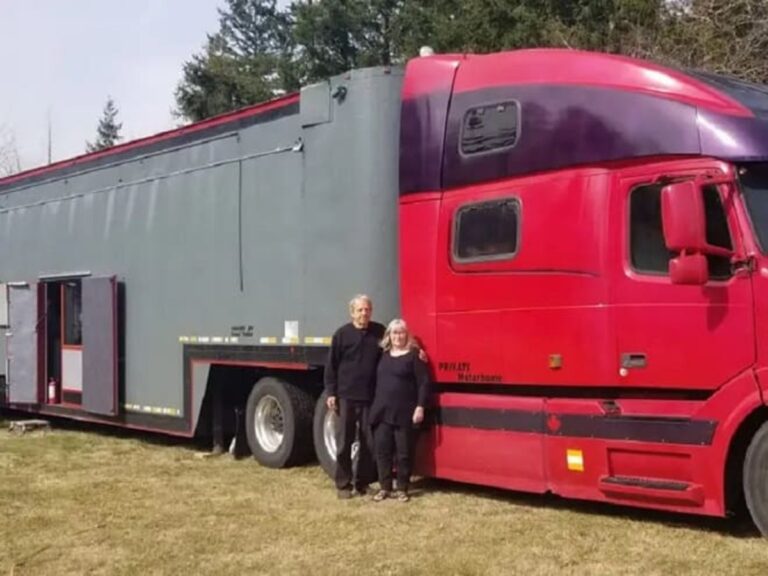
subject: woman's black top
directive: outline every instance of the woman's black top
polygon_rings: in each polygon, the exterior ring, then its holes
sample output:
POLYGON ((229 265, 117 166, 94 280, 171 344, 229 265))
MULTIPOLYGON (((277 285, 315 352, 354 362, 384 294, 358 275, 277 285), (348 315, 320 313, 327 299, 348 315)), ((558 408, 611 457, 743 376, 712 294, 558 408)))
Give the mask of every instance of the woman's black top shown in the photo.
POLYGON ((429 392, 429 373, 427 365, 420 359, 418 350, 414 349, 403 355, 399 356, 393 356, 388 352, 383 353, 378 365, 375 394, 370 413, 370 424, 376 424, 382 422, 398 426, 411 425, 414 411, 417 406, 425 406, 429 392))

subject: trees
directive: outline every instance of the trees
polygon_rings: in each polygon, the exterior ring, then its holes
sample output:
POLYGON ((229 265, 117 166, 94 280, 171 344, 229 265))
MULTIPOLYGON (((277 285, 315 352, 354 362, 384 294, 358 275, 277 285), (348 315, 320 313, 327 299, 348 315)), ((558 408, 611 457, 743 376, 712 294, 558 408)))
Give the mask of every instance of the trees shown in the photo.
POLYGON ((107 101, 103 110, 102 116, 99 121, 97 129, 97 139, 92 143, 86 141, 86 151, 90 153, 112 147, 121 139, 120 132, 123 124, 116 121, 118 111, 112 98, 108 97, 107 101))
POLYGON ((352 68, 381 65, 388 65, 404 60, 407 30, 416 30, 407 26, 406 20, 416 14, 415 7, 420 3, 410 0, 297 0, 291 5, 292 29, 302 81, 313 81, 346 71, 352 68))
POLYGON ((768 61, 765 57, 768 46, 768 2, 764 0, 676 0, 670 4, 675 12, 659 52, 660 57, 687 67, 699 68, 714 72, 729 74, 758 83, 768 83, 768 61))
POLYGON ((675 66, 699 68, 732 74, 755 81, 768 82, 768 61, 762 57, 768 47, 768 0, 295 0, 284 10, 277 9, 276 0, 227 0, 225 8, 219 11, 219 31, 208 39, 206 49, 184 65, 184 77, 177 90, 178 115, 194 121, 269 98, 302 85, 357 67, 403 63, 424 45, 432 46, 438 53, 483 52, 535 47, 557 47, 603 51, 657 60, 675 66))
POLYGON ((288 91, 294 91, 302 84, 337 74, 355 67, 388 64, 402 60, 405 52, 416 53, 415 42, 405 43, 403 33, 407 30, 416 31, 405 24, 403 14, 414 14, 413 7, 419 4, 413 0, 295 0, 287 10, 278 10, 275 0, 226 0, 226 7, 219 10, 219 31, 208 37, 205 50, 183 65, 183 77, 176 90, 177 115, 194 121, 267 99, 288 91))
POLYGON ((293 55, 290 15, 277 9, 276 0, 227 0, 225 9, 219 9, 219 32, 208 36, 205 49, 183 65, 183 77, 176 90, 177 115, 190 120, 195 121, 268 99, 287 91, 296 90, 299 86, 293 55))
POLYGON ((21 171, 21 163, 16 144, 15 136, 11 130, 4 126, 0 125, 0 178, 14 174, 21 171))

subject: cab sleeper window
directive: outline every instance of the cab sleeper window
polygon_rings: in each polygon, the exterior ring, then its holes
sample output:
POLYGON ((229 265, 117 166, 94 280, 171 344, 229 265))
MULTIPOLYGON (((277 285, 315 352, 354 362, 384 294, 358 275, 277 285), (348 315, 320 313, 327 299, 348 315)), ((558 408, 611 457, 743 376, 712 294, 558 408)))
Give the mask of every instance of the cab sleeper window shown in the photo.
MULTIPOLYGON (((633 190, 630 196, 630 253, 632 267, 638 272, 657 275, 669 273, 669 261, 677 255, 667 250, 663 234, 661 207, 661 184, 641 186, 633 190)), ((711 184, 703 188, 705 208, 707 242, 712 245, 732 250, 732 244, 725 213, 717 188, 711 184)), ((717 256, 707 256, 710 277, 714 279, 727 279, 732 275, 729 258, 717 256)))
POLYGON ((517 102, 507 101, 482 106, 469 109, 464 116, 460 139, 460 150, 463 155, 471 155, 489 152, 514 146, 518 139, 519 129, 519 106, 517 102))
POLYGON ((507 198, 472 204, 459 208, 455 218, 453 255, 456 262, 471 262, 497 260, 512 258, 518 252, 520 206, 518 200, 507 198))

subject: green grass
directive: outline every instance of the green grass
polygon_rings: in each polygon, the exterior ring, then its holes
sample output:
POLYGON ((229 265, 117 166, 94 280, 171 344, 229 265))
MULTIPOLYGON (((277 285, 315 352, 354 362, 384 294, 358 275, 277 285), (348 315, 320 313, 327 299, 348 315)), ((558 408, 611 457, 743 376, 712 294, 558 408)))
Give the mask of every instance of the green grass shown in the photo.
POLYGON ((103 429, 83 431, 54 429, 52 433, 11 436, 2 426, 0 440, 0 575, 131 574, 406 574, 526 574, 660 574, 768 574, 768 543, 742 523, 663 514, 430 481, 420 483, 414 499, 407 504, 390 501, 376 504, 368 500, 337 501, 332 484, 317 465, 280 471, 263 468, 251 459, 236 461, 229 456, 201 459, 194 446, 134 435, 106 434, 103 429))

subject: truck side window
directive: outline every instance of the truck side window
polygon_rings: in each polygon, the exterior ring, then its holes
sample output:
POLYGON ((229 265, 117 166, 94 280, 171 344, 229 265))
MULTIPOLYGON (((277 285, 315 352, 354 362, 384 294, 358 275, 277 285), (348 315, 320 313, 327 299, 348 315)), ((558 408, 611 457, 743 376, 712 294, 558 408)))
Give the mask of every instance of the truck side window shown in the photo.
POLYGON ((640 272, 663 274, 667 274, 669 269, 669 261, 675 254, 667 250, 663 235, 660 194, 662 185, 649 185, 636 188, 630 194, 630 247, 632 268, 640 272))
POLYGON ((513 199, 502 199, 469 205, 460 208, 456 216, 453 253, 456 261, 498 260, 513 257, 518 250, 519 230, 519 202, 513 199))
MULTIPOLYGON (((732 250, 733 247, 721 198, 716 186, 708 185, 703 188, 705 206, 706 222, 706 238, 708 244, 732 250)), ((722 256, 708 256, 709 275, 713 278, 726 279, 732 275, 730 259, 722 256)))
POLYGON ((470 155, 497 150, 514 146, 518 139, 519 109, 517 102, 508 101, 469 109, 464 116, 460 139, 460 150, 463 155, 470 155))
MULTIPOLYGON (((677 255, 667 250, 663 234, 661 207, 661 184, 641 186, 632 191, 630 197, 630 249, 632 266, 636 271, 654 274, 668 274, 669 261, 677 255)), ((705 209, 707 243, 732 250, 732 244, 725 213, 717 188, 713 184, 703 188, 705 209)), ((729 257, 707 256, 710 277, 717 279, 725 279, 731 277, 731 271, 729 257)))

